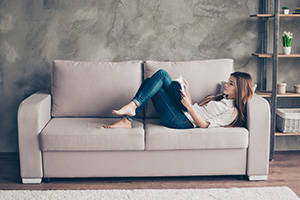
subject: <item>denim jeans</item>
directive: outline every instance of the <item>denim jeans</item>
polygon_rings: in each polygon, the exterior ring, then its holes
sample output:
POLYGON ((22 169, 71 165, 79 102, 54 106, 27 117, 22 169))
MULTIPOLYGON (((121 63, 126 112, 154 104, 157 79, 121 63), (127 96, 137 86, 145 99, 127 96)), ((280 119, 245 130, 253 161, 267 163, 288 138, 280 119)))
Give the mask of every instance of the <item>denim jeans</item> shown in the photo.
MULTIPOLYGON (((181 98, 179 89, 180 87, 177 82, 173 82, 169 74, 165 70, 161 69, 154 74, 149 78, 145 79, 132 100, 138 106, 136 110, 137 115, 144 107, 149 99, 151 99, 163 125, 172 128, 182 129, 193 128, 193 125, 188 119, 182 111, 184 107, 181 103, 181 98)), ((136 117, 126 115, 125 117, 131 121, 136 117)))

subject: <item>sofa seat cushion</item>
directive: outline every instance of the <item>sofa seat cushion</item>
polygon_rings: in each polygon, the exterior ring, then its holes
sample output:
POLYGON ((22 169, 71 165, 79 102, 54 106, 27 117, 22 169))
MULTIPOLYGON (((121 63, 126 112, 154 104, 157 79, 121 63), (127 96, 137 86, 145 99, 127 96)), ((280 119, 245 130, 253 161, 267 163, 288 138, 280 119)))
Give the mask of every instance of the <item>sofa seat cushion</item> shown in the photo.
POLYGON ((239 149, 248 147, 248 130, 244 128, 226 128, 222 127, 202 129, 203 128, 181 129, 172 129, 161 125, 161 121, 158 119, 146 119, 145 122, 146 146, 146 150, 182 150, 205 149, 239 149))
POLYGON ((41 147, 42 151, 102 151, 135 150, 144 150, 144 138, 143 119, 135 119, 132 125, 132 129, 118 128, 110 129, 106 129, 101 126, 104 124, 109 124, 119 120, 115 118, 53 118, 47 125, 40 134, 41 147))

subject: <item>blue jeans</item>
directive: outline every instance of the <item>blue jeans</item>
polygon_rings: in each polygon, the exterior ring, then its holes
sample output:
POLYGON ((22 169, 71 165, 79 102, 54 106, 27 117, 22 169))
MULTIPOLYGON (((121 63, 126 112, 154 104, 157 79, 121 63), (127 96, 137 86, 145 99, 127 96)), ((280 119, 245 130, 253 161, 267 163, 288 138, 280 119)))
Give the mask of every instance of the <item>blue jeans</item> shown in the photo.
MULTIPOLYGON (((193 128, 193 125, 188 119, 182 111, 184 107, 181 103, 180 91, 179 90, 180 86, 177 82, 173 82, 169 74, 165 70, 161 69, 154 74, 150 78, 146 78, 138 90, 135 96, 132 100, 138 106, 136 110, 137 115, 144 107, 149 99, 151 99, 163 125, 172 128, 182 129, 193 128)), ((126 118, 131 121, 136 117, 132 116, 125 115, 126 118)))

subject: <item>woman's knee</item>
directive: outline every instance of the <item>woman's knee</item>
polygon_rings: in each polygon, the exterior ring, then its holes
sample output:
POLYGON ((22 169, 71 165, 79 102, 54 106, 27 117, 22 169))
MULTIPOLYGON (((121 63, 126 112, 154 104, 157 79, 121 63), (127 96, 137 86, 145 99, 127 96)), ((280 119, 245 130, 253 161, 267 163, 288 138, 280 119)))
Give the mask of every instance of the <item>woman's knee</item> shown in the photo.
POLYGON ((163 69, 159 69, 156 73, 160 75, 161 76, 169 75, 167 71, 163 69))

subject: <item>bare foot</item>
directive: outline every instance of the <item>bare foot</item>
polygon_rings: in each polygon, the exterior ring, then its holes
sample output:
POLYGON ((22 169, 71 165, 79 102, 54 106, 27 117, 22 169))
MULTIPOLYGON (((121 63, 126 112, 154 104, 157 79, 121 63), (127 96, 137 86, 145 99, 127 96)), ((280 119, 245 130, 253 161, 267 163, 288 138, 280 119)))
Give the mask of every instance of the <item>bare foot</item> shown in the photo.
POLYGON ((136 114, 135 110, 137 107, 137 106, 132 100, 131 102, 121 108, 122 109, 117 110, 113 110, 112 113, 116 115, 122 115, 135 116, 136 114))
POLYGON ((103 128, 132 128, 131 123, 126 117, 123 117, 122 119, 118 121, 108 125, 103 125, 103 128))

